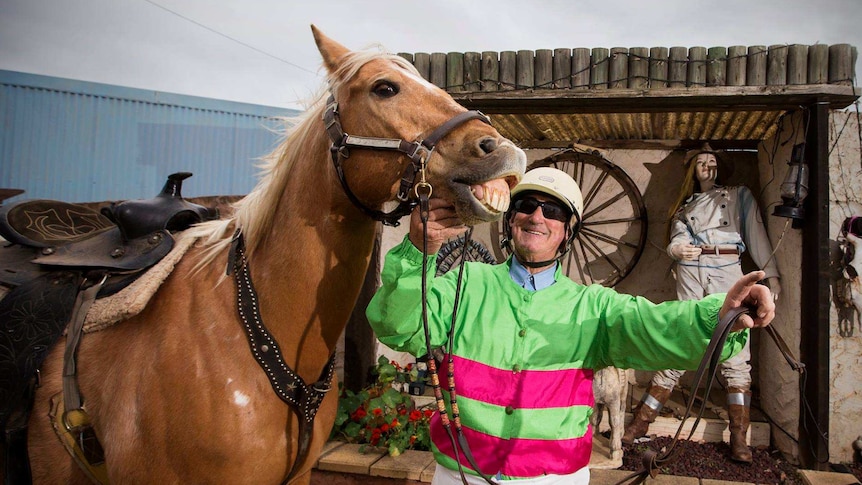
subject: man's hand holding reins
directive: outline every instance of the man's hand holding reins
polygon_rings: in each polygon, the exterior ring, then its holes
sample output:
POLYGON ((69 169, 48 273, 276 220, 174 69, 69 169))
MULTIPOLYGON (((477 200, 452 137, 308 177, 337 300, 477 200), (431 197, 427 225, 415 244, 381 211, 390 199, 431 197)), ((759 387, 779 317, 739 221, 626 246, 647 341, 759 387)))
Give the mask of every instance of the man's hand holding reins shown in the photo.
POLYGON ((749 315, 742 314, 733 325, 732 331, 742 330, 746 328, 756 328, 768 326, 775 316, 775 303, 769 287, 756 283, 765 277, 765 273, 761 271, 753 271, 740 278, 728 291, 723 305, 719 313, 719 319, 723 318, 726 313, 732 309, 743 306, 748 306, 751 310, 749 315))
MULTIPOLYGON (((429 202, 429 209, 427 225, 427 254, 436 254, 447 240, 460 235, 467 231, 468 227, 463 224, 456 214, 454 206, 445 200, 433 197, 429 202)), ((423 225, 420 213, 420 207, 416 206, 411 215, 409 238, 413 245, 421 251, 423 250, 423 225)))

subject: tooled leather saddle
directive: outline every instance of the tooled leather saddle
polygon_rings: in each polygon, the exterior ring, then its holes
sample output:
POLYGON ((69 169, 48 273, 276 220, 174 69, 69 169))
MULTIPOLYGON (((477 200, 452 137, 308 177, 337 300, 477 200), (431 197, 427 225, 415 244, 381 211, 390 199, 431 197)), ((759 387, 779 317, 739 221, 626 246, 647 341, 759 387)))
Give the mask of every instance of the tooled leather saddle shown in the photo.
POLYGON ((26 453, 26 428, 39 369, 49 349, 61 336, 81 309, 82 294, 92 299, 108 296, 127 286, 170 252, 174 245, 173 233, 184 230, 195 223, 218 218, 218 210, 187 201, 181 195, 182 181, 193 174, 186 172, 170 174, 161 192, 151 199, 114 202, 98 211, 87 206, 51 200, 31 200, 0 206, 0 250, 0 389, 0 428, 5 445, 6 483, 29 483, 29 464, 26 453))

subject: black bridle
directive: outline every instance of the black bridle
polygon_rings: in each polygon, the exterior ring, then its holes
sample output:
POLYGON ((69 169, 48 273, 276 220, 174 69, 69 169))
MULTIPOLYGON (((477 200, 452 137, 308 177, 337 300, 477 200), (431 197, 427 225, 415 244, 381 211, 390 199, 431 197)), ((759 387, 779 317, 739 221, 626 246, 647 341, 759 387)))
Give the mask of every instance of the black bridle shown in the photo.
POLYGON ((416 185, 417 175, 424 186, 431 188, 425 181, 425 170, 427 161, 439 141, 461 124, 475 119, 491 125, 488 117, 479 111, 468 111, 457 114, 437 128, 425 139, 411 142, 401 139, 384 138, 349 135, 343 131, 339 117, 338 104, 331 94, 327 100, 323 118, 325 129, 332 143, 330 149, 335 170, 345 193, 352 203, 364 213, 374 219, 390 226, 398 226, 400 218, 410 213, 418 203, 415 197, 411 196, 411 189, 416 185), (350 188, 345 178, 342 164, 350 155, 350 149, 368 149, 400 152, 408 157, 411 163, 404 170, 396 197, 399 202, 398 206, 388 213, 370 208, 359 200, 350 188))

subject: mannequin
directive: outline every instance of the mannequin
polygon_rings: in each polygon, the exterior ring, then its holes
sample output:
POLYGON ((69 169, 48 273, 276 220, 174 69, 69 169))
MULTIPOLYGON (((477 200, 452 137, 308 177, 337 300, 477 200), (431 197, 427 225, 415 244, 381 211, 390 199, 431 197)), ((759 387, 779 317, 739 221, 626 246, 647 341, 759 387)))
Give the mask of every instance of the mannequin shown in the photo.
MULTIPOLYGON (((679 197, 670 214, 667 253, 676 263, 677 298, 681 300, 698 299, 710 294, 726 292, 742 273, 740 257, 747 250, 755 264, 766 273, 766 280, 775 300, 781 291, 777 266, 771 257, 772 249, 755 200, 749 189, 744 186, 725 187, 717 183, 718 165, 715 151, 707 145, 686 155, 687 174, 679 197)), ((750 422, 750 343, 741 352, 721 364, 721 372, 727 382, 728 413, 730 418, 731 460, 750 464, 752 456, 746 441, 746 435, 750 422)), ((623 437, 623 442, 629 444, 636 438, 644 435, 685 371, 668 369, 656 373, 623 437)))

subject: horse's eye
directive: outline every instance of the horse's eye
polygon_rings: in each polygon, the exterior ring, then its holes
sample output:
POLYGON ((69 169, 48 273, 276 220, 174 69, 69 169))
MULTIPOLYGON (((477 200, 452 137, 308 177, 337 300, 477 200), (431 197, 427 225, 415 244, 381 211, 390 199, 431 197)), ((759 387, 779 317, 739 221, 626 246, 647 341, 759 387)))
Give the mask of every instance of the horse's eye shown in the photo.
POLYGON ((383 98, 389 98, 395 96, 399 91, 398 86, 388 81, 381 81, 376 84, 372 90, 374 94, 383 98))

